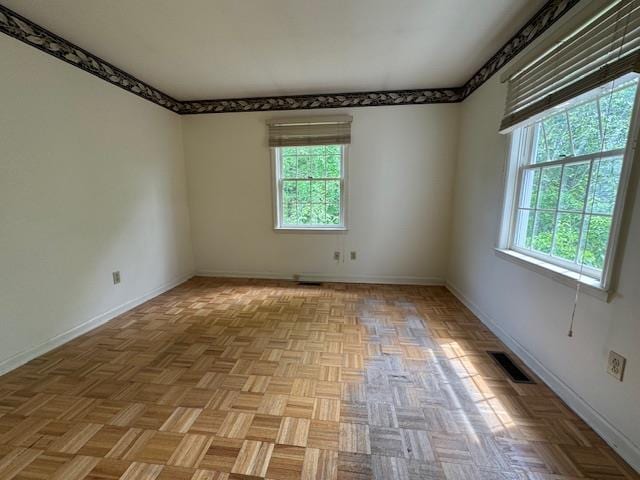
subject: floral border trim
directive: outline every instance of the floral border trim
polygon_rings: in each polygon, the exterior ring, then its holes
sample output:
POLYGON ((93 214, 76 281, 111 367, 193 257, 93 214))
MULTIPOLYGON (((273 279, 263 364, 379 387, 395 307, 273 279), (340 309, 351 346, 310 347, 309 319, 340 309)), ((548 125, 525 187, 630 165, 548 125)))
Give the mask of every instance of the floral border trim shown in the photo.
POLYGON ((118 68, 95 55, 56 35, 5 7, 0 4, 0 31, 59 59, 77 67, 123 89, 177 113, 181 111, 181 102, 118 68))
POLYGON ((463 93, 465 99, 472 93, 512 59, 516 56, 581 0, 549 0, 508 42, 481 67, 466 83, 463 87, 463 93))
POLYGON ((462 89, 456 88, 452 89, 433 89, 369 92, 289 96, 264 97, 214 100, 186 101, 182 102, 182 114, 194 114, 282 110, 377 106, 446 103, 459 102, 463 100, 462 89))
POLYGON ((0 4, 0 32, 4 33, 121 88, 179 114, 195 114, 308 109, 400 105, 413 105, 461 102, 466 98, 581 0, 550 0, 461 87, 436 89, 425 89, 285 96, 226 99, 194 100, 181 101, 177 100, 109 63, 27 19, 0 4))

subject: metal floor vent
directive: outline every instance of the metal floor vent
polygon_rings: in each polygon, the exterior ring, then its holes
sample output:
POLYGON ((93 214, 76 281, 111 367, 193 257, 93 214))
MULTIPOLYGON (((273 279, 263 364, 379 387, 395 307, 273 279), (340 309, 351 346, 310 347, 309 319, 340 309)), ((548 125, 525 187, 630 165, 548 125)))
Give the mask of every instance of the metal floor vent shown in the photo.
POLYGON ((514 363, 506 353, 502 352, 489 351, 487 352, 506 373, 514 383, 523 383, 534 384, 535 382, 523 371, 514 363))
POLYGON ((300 286, 322 286, 322 282, 312 281, 299 281, 296 283, 300 286))

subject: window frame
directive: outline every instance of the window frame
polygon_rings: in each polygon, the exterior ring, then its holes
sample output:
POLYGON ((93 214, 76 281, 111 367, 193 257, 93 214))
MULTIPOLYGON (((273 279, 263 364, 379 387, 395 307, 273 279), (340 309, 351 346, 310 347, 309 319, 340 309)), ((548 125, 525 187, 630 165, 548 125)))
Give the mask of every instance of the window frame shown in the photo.
MULTIPOLYGON (((616 258, 622 221, 625 214, 625 206, 632 169, 638 155, 637 147, 640 125, 640 78, 639 78, 632 110, 626 148, 607 151, 607 155, 603 157, 602 152, 567 157, 547 162, 531 163, 535 139, 534 129, 527 127, 550 115, 551 109, 530 119, 527 123, 510 132, 509 146, 504 179, 504 191, 496 253, 503 258, 513 261, 538 272, 556 279, 567 285, 574 286, 579 283, 587 287, 586 292, 607 301, 611 289, 613 270, 616 258), (614 208, 611 217, 611 225, 602 272, 587 266, 576 268, 576 264, 559 258, 518 247, 515 243, 517 217, 523 185, 524 171, 542 167, 564 165, 590 160, 590 175, 593 162, 598 158, 607 158, 622 155, 622 166, 614 208)), ((588 214, 585 209, 582 214, 588 214)))
MULTIPOLYGON (((270 149, 272 168, 272 186, 273 208, 274 230, 279 231, 322 232, 339 232, 348 230, 347 224, 348 184, 348 161, 349 145, 340 145, 341 168, 340 187, 340 223, 328 225, 317 224, 311 225, 290 225, 282 223, 283 216, 282 191, 283 187, 282 166, 282 147, 271 147, 270 149)), ((319 178, 316 180, 336 180, 336 178, 319 178)))

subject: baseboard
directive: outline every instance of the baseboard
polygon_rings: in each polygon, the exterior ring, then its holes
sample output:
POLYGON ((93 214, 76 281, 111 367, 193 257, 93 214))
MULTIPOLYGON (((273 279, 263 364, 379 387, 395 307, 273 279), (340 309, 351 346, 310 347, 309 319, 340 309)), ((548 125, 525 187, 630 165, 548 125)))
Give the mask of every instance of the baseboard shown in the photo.
MULTIPOLYGON (((314 273, 299 273, 299 280, 310 281, 345 283, 391 284, 406 285, 441 286, 445 285, 444 279, 436 277, 393 276, 383 275, 378 276, 374 275, 338 275, 314 273)), ((197 271, 196 276, 210 277, 239 278, 271 279, 276 280, 294 280, 294 274, 288 273, 266 272, 224 271, 197 271)))
POLYGON ((445 285, 466 307, 510 349, 553 391, 579 416, 611 446, 631 467, 640 473, 640 447, 637 445, 607 419, 597 411, 565 382, 551 371, 528 350, 487 315, 471 300, 455 286, 447 281, 445 285))
POLYGON ((0 360, 0 376, 22 365, 39 356, 44 354, 91 330, 111 320, 121 314, 173 288, 191 278, 194 274, 188 274, 152 290, 143 295, 129 301, 94 317, 62 333, 55 336, 41 344, 18 353, 4 360, 0 360))

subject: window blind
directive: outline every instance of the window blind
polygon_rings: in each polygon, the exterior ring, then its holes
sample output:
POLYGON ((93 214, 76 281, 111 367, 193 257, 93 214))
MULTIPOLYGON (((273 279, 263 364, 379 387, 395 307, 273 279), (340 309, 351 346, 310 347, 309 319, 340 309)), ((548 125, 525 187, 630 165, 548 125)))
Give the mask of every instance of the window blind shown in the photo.
POLYGON ((352 117, 345 115, 337 116, 275 119, 268 121, 269 147, 328 145, 345 145, 351 143, 351 127, 352 117))
POLYGON ((617 0, 609 5, 596 16, 514 75, 508 81, 508 91, 505 112, 501 125, 501 131, 506 132, 529 118, 630 72, 640 72, 640 0, 617 0))

